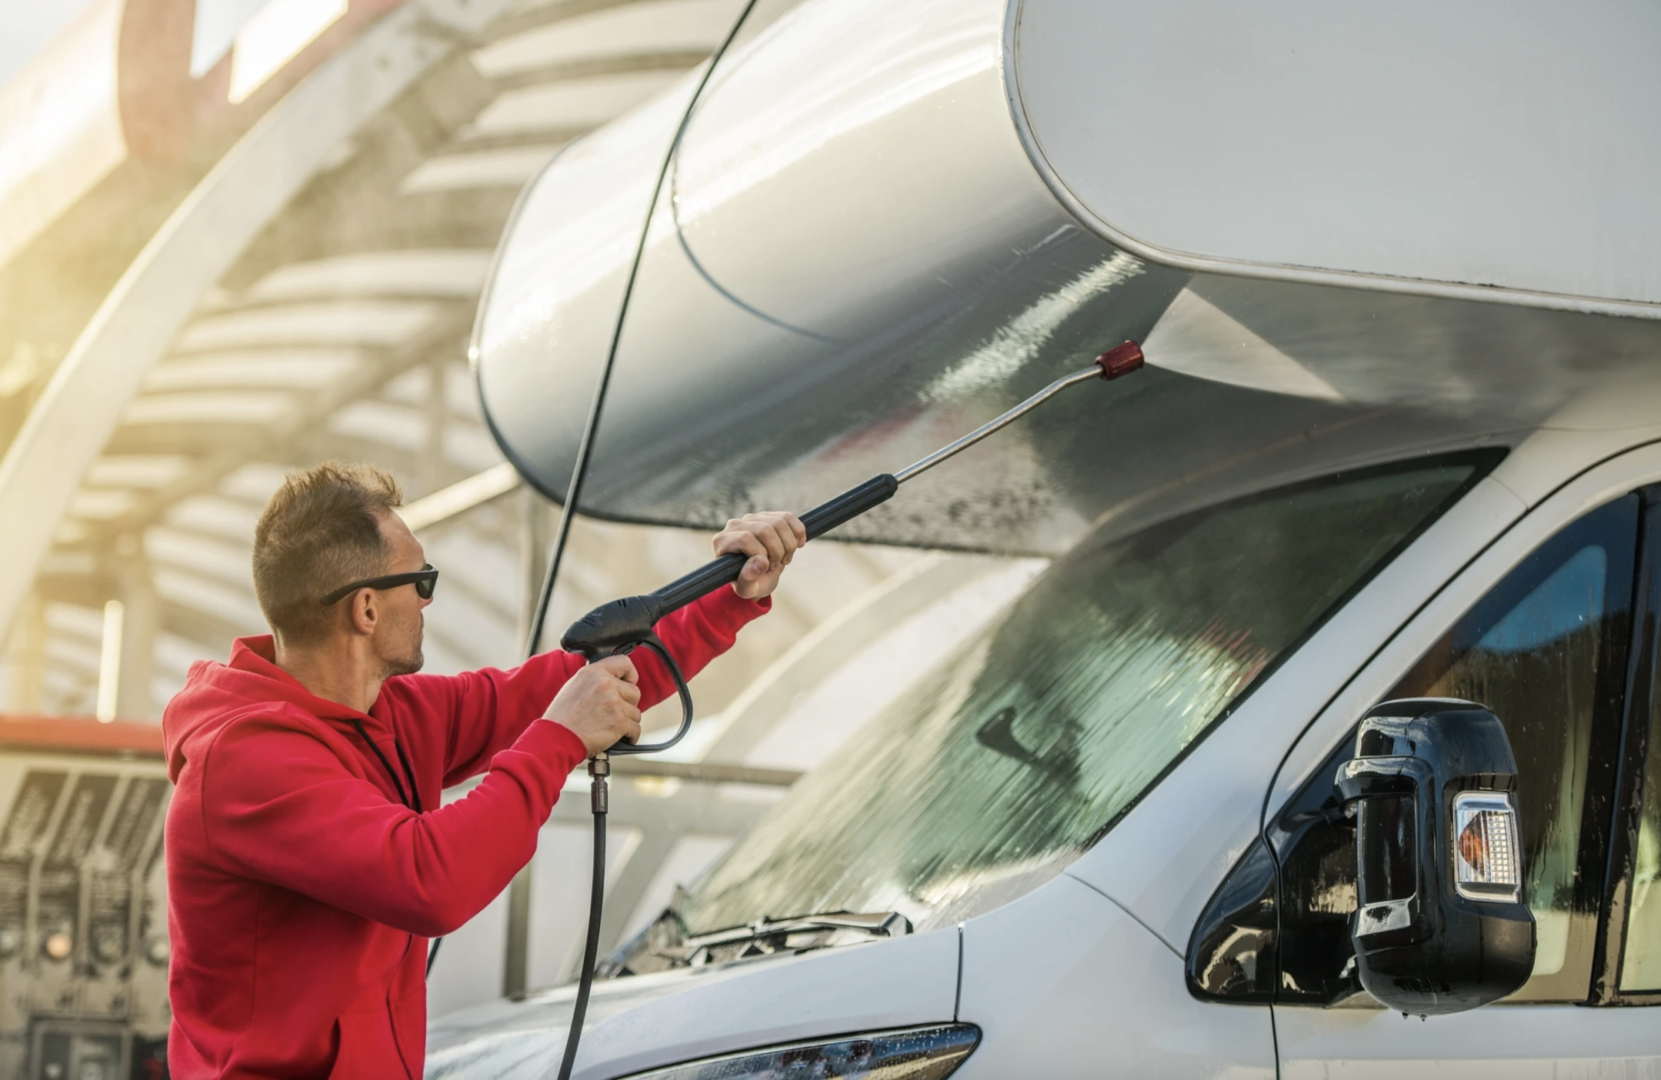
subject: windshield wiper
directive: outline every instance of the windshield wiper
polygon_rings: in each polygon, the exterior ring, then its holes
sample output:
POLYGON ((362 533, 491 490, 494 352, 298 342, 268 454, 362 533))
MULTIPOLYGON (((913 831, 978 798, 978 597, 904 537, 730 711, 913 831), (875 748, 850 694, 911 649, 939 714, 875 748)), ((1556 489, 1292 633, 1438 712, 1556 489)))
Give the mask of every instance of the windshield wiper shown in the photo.
POLYGON ((899 912, 859 913, 838 911, 775 920, 764 917, 752 923, 686 937, 683 946, 693 950, 780 938, 799 932, 849 930, 876 937, 895 937, 908 935, 914 931, 911 922, 899 912))
POLYGON ((838 937, 897 938, 915 932, 910 920, 898 912, 861 913, 836 911, 776 919, 765 917, 747 924, 691 935, 673 932, 682 928, 676 905, 671 905, 650 927, 611 958, 606 965, 606 975, 630 974, 675 967, 702 966, 708 963, 782 953, 793 953, 839 944, 838 937))
POLYGON ((914 931, 910 920, 897 912, 861 913, 836 911, 777 919, 764 917, 749 924, 689 936, 682 942, 686 964, 694 967, 713 962, 819 948, 836 943, 834 939, 845 934, 890 938, 908 935, 914 931))

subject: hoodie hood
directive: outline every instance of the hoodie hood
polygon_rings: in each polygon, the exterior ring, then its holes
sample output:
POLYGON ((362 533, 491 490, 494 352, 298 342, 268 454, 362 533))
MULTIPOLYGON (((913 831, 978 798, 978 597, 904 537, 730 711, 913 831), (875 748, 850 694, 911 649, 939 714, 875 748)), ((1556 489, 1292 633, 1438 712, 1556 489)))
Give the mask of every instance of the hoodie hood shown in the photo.
POLYGON ((190 666, 184 688, 169 702, 163 714, 162 728, 169 775, 175 784, 194 744, 210 740, 225 724, 248 714, 283 715, 307 723, 360 721, 368 731, 379 734, 386 725, 379 718, 311 694, 301 683, 274 662, 274 640, 271 634, 235 639, 228 662, 198 661, 190 666))

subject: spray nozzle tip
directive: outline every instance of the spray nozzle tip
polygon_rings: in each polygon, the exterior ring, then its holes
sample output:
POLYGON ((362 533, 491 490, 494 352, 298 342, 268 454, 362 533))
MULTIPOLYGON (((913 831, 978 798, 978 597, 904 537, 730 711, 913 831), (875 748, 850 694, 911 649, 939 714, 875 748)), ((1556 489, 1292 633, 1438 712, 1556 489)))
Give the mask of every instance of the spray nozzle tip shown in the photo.
POLYGON ((1134 372, 1143 367, 1145 358, 1140 345, 1133 340, 1128 340, 1096 357, 1095 364, 1101 368, 1101 377, 1105 380, 1112 380, 1134 372))

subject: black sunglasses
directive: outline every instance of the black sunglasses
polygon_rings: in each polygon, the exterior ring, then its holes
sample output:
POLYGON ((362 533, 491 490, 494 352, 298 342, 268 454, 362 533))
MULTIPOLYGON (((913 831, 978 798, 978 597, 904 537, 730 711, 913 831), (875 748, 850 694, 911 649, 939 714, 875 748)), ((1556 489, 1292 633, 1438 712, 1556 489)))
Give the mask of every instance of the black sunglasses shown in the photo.
POLYGON ((419 571, 383 576, 355 582, 341 587, 324 596, 320 602, 326 606, 331 605, 360 588, 387 589, 407 584, 413 584, 419 597, 424 600, 433 597, 439 572, 428 563, 419 571))

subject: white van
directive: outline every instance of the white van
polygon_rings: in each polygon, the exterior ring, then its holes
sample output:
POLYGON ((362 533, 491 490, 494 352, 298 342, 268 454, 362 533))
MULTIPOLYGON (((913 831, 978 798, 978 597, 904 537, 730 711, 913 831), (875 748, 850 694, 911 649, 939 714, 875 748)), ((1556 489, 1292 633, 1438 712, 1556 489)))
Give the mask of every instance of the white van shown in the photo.
MULTIPOLYGON (((1661 1076, 1661 1025, 1639 1007, 1661 1001, 1661 745, 1649 739, 1661 710, 1661 138, 1661 16, 1650 10, 1412 2, 1370 8, 1039 0, 760 0, 698 99, 655 206, 602 410, 580 516, 600 528, 703 527, 756 505, 807 507, 870 475, 903 465, 1127 337, 1143 341, 1150 368, 1111 386, 1075 391, 835 534, 880 552, 921 548, 992 561, 1007 571, 978 608, 936 609, 930 664, 889 665, 822 632, 777 663, 839 657, 848 732, 755 825, 632 934, 615 921, 574 1073, 583 1078, 1175 1076, 1661 1076), (1393 1010, 1361 987, 1370 959, 1356 956, 1357 828, 1336 785, 1370 711, 1403 698, 1414 716, 1477 701, 1500 719, 1515 766, 1476 769, 1519 824, 1514 893, 1533 916, 1520 984, 1495 1005, 1393 1010)), ((565 150, 524 195, 482 304, 474 351, 481 400, 504 451, 544 494, 563 497, 658 168, 694 91, 690 82, 565 150)), ((427 1077, 542 1077, 557 1070, 575 989, 568 985, 434 1019, 427 1077)), ((1430 907, 1448 895, 1437 873, 1416 880, 1430 907)), ((1419 849, 1467 854, 1446 830, 1419 849)), ((833 615, 875 641, 892 627, 833 615)))

